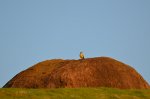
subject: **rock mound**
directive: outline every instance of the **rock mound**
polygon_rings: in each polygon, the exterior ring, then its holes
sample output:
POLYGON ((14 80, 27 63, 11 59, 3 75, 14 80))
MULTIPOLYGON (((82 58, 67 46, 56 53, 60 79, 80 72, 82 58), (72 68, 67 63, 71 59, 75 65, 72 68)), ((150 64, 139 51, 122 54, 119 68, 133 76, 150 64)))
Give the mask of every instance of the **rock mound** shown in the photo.
POLYGON ((143 79, 141 75, 137 73, 135 69, 134 69, 130 66, 111 58, 107 57, 99 57, 95 58, 91 58, 76 60, 65 60, 57 59, 44 61, 37 64, 21 72, 14 77, 8 82, 4 85, 4 88, 12 87, 13 88, 64 88, 68 87, 68 88, 89 87, 108 87, 126 89, 131 89, 129 88, 136 89, 146 89, 150 88, 149 84, 143 79))

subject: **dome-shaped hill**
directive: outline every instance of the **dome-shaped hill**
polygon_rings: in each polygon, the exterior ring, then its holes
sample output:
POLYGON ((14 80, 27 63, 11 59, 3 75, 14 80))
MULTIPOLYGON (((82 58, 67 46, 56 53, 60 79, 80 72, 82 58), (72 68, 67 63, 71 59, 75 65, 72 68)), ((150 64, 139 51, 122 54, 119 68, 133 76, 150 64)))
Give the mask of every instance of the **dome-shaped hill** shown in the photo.
POLYGON ((96 58, 91 58, 76 60, 63 60, 57 59, 53 60, 49 60, 41 62, 23 71, 18 74, 7 83, 3 86, 5 87, 22 88, 58 88, 63 87, 63 88, 67 87, 71 88, 84 87, 109 87, 125 89, 133 88, 136 89, 146 89, 150 88, 149 84, 143 79, 141 75, 136 72, 132 67, 116 60, 108 57, 98 57, 96 58))

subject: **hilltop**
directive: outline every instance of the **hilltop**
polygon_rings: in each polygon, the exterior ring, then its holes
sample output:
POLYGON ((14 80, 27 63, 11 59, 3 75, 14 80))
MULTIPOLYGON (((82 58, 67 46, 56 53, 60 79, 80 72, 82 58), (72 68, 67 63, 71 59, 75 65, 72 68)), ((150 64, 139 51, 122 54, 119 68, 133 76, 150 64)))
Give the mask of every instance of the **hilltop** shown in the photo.
POLYGON ((95 58, 91 58, 75 60, 63 60, 59 59, 47 60, 39 63, 23 71, 18 74, 5 84, 3 88, 71 88, 90 87, 107 87, 125 89, 149 89, 150 87, 149 85, 143 78, 135 69, 130 66, 112 58, 108 57, 97 57, 95 58))

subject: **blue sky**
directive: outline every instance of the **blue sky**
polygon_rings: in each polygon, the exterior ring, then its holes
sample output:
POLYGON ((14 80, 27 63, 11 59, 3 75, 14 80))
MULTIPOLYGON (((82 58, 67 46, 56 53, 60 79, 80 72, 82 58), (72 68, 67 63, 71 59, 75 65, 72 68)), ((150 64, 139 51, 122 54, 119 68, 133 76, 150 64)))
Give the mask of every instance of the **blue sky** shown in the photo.
POLYGON ((78 59, 79 52, 83 51, 86 57, 93 57, 108 56, 114 58, 132 66, 134 68, 150 83, 150 51, 150 0, 0 0, 0 88, 9 80, 18 73, 23 70, 41 61, 46 60, 58 58, 67 59, 78 59))

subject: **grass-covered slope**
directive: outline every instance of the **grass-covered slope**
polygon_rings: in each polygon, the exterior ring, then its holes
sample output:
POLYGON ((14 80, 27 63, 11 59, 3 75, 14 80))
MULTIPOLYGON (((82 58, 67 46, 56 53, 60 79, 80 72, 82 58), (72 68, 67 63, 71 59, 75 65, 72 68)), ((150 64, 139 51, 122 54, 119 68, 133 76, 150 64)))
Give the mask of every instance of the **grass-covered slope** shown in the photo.
POLYGON ((4 88, 0 89, 0 99, 150 99, 150 90, 123 90, 119 89, 105 88, 67 88, 49 89, 26 89, 8 88, 4 88))

